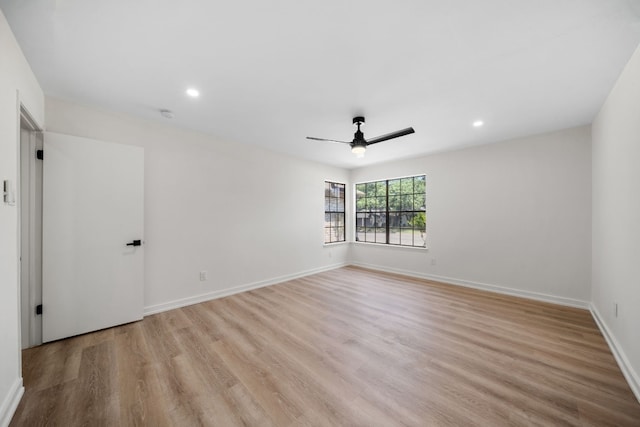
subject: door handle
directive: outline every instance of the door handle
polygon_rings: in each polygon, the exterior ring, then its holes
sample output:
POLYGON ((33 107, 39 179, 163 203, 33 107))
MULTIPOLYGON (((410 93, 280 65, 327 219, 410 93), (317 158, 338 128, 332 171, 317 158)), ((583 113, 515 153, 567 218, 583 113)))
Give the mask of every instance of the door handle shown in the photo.
POLYGON ((126 244, 126 246, 140 246, 142 245, 141 240, 134 240, 131 242, 126 244))

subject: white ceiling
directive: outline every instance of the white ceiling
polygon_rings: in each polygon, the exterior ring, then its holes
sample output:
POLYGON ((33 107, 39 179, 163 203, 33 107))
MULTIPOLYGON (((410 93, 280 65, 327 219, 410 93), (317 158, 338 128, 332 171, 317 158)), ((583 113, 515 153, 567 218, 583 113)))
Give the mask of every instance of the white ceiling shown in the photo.
POLYGON ((353 168, 389 160, 496 141, 590 123, 640 40, 640 0, 401 0, 393 2, 378 0, 273 0, 269 1, 125 0, 0 0, 0 6, 47 95, 166 122, 158 110, 171 109, 176 115, 171 124, 205 132, 228 141, 264 146, 273 150, 342 167, 353 168), (346 145, 305 140, 306 135, 350 141, 354 130, 351 120, 354 115, 364 115, 367 120, 363 130, 367 139, 413 125, 417 133, 369 147, 364 159, 357 159, 346 145), (190 99, 183 94, 189 85, 201 91, 199 99, 190 99), (486 124, 477 130, 470 124, 479 118, 486 124))

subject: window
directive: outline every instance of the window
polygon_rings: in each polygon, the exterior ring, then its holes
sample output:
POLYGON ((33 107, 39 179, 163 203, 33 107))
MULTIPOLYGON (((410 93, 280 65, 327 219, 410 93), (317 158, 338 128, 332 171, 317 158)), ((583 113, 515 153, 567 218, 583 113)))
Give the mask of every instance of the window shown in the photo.
POLYGON ((356 184, 356 241, 361 242, 420 247, 426 247, 426 226, 425 175, 356 184))
POLYGON ((345 184, 325 181, 325 216, 324 243, 345 242, 345 184))

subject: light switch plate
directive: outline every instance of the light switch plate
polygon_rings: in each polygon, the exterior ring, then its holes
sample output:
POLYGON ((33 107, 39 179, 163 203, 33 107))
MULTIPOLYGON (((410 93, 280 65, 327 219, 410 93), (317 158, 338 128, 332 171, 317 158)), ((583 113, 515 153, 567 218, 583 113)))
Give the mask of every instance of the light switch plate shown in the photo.
POLYGON ((3 197, 4 203, 14 207, 15 204, 15 191, 12 180, 4 180, 3 183, 3 197))

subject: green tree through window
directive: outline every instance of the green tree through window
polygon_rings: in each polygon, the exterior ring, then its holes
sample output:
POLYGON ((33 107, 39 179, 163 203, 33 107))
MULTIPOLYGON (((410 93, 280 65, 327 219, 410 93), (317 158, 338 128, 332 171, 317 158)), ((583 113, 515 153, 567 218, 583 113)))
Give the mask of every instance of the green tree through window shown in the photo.
POLYGON ((405 178, 392 179, 356 184, 356 240, 360 242, 379 243, 394 245, 424 247, 426 246, 426 198, 425 175, 419 175, 405 178))

